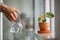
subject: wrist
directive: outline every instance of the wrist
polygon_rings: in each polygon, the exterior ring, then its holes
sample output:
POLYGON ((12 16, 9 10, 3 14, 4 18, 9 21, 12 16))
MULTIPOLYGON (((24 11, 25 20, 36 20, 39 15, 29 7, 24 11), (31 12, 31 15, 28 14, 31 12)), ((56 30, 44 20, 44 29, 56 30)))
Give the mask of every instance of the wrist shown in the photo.
POLYGON ((0 3, 0 12, 3 12, 4 13, 7 9, 8 6, 4 5, 6 4, 0 3))
POLYGON ((0 11, 1 13, 4 6, 3 3, 0 3, 0 11))

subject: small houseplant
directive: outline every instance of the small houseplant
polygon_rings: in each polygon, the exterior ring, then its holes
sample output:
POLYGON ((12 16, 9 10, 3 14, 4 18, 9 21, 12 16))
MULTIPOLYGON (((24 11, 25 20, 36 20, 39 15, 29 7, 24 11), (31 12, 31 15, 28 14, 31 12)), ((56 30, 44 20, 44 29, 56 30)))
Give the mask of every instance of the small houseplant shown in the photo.
POLYGON ((46 17, 51 19, 55 16, 54 15, 52 12, 48 12, 44 15, 41 15, 38 19, 38 23, 40 31, 38 32, 41 33, 48 33, 50 31, 48 29, 50 25, 49 21, 48 23, 46 17))

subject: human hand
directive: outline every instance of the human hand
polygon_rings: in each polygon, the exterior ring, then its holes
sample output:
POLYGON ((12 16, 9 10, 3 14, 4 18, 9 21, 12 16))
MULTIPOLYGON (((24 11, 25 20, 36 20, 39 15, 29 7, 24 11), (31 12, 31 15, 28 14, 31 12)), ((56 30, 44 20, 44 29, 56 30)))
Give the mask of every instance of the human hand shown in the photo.
POLYGON ((21 12, 20 11, 14 8, 8 6, 4 4, 0 4, 0 12, 4 12, 2 13, 11 21, 16 21, 17 19, 17 14, 21 12))

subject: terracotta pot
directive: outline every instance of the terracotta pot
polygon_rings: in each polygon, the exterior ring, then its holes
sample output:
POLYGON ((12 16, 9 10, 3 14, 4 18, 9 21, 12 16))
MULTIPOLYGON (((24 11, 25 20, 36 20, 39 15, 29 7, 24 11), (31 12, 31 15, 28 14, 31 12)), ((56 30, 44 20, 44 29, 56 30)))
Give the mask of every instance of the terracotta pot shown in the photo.
POLYGON ((49 22, 43 22, 39 23, 39 25, 40 31, 48 31, 49 26, 50 26, 49 22))

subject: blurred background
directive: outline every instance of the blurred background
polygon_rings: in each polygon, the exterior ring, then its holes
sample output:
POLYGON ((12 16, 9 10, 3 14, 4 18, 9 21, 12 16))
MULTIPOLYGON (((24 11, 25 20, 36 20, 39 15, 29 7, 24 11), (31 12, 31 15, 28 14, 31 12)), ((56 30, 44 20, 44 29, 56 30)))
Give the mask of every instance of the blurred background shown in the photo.
MULTIPOLYGON (((36 32, 40 29, 38 27, 38 23, 37 19, 40 15, 41 14, 45 14, 43 13, 50 11, 48 10, 53 10, 51 11, 55 13, 55 19, 56 20, 50 21, 54 23, 50 23, 54 25, 51 26, 52 32, 54 32, 52 35, 54 36, 51 36, 56 38, 56 40, 60 40, 60 26, 59 28, 60 24, 60 17, 59 19, 60 15, 60 10, 59 12, 60 8, 60 0, 35 0, 34 4, 34 8, 35 8, 33 12, 33 1, 34 0, 3 0, 3 1, 5 4, 18 9, 25 15, 26 15, 27 19, 29 18, 31 20, 29 20, 31 25, 33 25, 33 22, 35 26, 35 28, 34 32, 36 32), (33 13, 35 14, 35 21, 34 23, 33 20, 33 13), (45 2, 46 2, 46 3, 45 4, 45 2), (50 4, 51 4, 51 5, 50 6, 50 4)), ((3 17, 3 40, 14 40, 13 35, 13 34, 9 32, 10 26, 11 26, 11 22, 4 16, 3 17)), ((20 39, 18 35, 20 34, 18 34, 15 36, 19 39, 20 39)), ((1 32, 1 27, 0 29, 0 34, 1 32)), ((0 16, 1 18, 1 13, 0 16)), ((0 22, 1 24, 1 19, 0 22)), ((0 26, 1 26, 1 25, 0 24, 0 26)))
MULTIPOLYGON (((38 27, 38 23, 37 18, 41 15, 39 14, 44 13, 44 6, 43 2, 45 1, 41 0, 35 0, 35 3, 34 1, 35 4, 33 4, 33 0, 3 0, 4 3, 9 6, 16 8, 21 11, 21 15, 22 13, 24 17, 24 14, 27 19, 28 21, 29 19, 30 24, 27 23, 27 26, 30 25, 31 28, 31 25, 33 29, 33 12, 35 15, 34 14, 35 17, 35 21, 34 19, 35 23, 34 21, 35 29, 34 31, 37 32, 38 29, 39 31, 38 27), (33 6, 35 5, 34 9, 35 8, 34 12, 33 10, 33 6)), ((12 23, 10 22, 9 21, 7 18, 6 19, 4 15, 3 22, 3 40, 13 40, 14 38, 13 39, 13 34, 9 32, 10 27, 12 23)), ((21 35, 19 34, 15 36, 19 39, 18 40, 20 39, 21 40, 18 35, 21 35)), ((27 27, 27 28, 28 28, 29 27, 27 27)))

